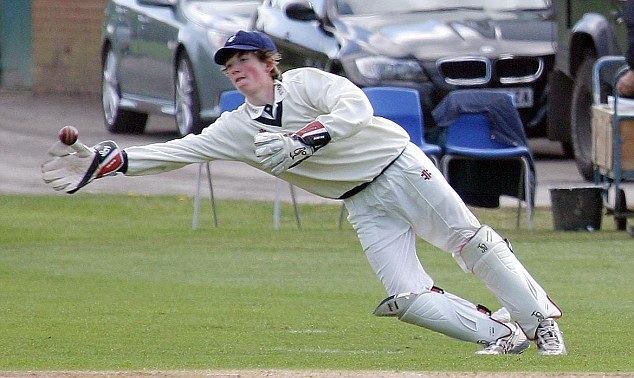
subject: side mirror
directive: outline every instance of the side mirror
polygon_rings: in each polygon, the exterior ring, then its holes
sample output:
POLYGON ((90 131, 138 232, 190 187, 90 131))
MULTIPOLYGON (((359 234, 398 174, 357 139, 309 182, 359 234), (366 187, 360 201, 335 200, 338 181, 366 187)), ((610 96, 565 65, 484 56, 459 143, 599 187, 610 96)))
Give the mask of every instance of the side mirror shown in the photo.
POLYGON ((300 1, 298 2, 292 2, 288 4, 285 8, 285 12, 286 16, 293 20, 300 21, 307 21, 320 20, 312 6, 309 2, 300 1))

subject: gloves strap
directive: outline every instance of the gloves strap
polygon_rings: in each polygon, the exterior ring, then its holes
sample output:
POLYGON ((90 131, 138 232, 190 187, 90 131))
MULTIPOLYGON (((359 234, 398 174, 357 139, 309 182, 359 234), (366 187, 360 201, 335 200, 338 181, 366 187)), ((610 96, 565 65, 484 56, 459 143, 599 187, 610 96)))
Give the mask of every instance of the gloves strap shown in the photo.
POLYGON ((308 124, 304 127, 291 135, 292 138, 297 139, 304 144, 313 148, 313 151, 316 151, 324 146, 330 142, 331 137, 328 131, 322 123, 318 121, 313 121, 308 124))
POLYGON ((69 194, 73 194, 82 187, 86 185, 94 179, 115 174, 123 168, 127 168, 127 155, 124 155, 115 142, 111 141, 104 141, 92 147, 95 152, 94 158, 82 179, 75 189, 67 191, 69 194))
POLYGON ((115 142, 111 141, 104 141, 94 146, 96 154, 93 164, 97 161, 97 166, 98 170, 95 178, 100 178, 118 172, 125 164, 127 162, 115 142))

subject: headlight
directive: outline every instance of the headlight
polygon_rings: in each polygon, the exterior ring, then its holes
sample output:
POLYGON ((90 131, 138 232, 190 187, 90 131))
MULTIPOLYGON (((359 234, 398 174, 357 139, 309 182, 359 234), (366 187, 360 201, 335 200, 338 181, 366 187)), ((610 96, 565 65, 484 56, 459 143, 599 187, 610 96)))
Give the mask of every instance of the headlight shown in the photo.
POLYGON ((422 81, 427 80, 420 65, 416 60, 394 59, 386 57, 374 56, 370 56, 357 59, 355 61, 359 73, 366 78, 371 80, 422 81))

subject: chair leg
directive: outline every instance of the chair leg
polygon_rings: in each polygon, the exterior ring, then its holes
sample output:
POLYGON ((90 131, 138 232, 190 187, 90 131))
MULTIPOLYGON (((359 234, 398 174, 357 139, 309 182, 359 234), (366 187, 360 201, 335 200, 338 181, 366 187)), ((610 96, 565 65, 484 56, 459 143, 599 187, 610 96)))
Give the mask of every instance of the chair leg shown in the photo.
POLYGON ((527 191, 526 189, 528 199, 527 204, 527 225, 529 230, 533 230, 534 206, 535 206, 534 201, 534 194, 531 188, 530 183, 530 169, 527 162, 527 168, 526 183, 527 191))
MULTIPOLYGON (((518 197, 517 203, 516 220, 516 229, 519 229, 520 227, 521 208, 521 204, 522 202, 521 197, 518 197)), ((521 184, 523 185, 520 185, 520 190, 525 185, 521 184)))
POLYGON ((344 217, 345 217, 346 211, 345 204, 342 203, 338 220, 338 229, 342 229, 344 217))
POLYGON ((295 215, 298 230, 299 229, 301 229, 301 221, 299 209, 296 199, 294 187, 293 185, 289 183, 289 189, 291 197, 295 215))
POLYGON ((198 167, 197 180, 196 191, 194 197, 194 201, 193 206, 194 204, 192 223, 192 229, 196 230, 199 228, 200 218, 200 199, 202 168, 203 163, 200 163, 198 167))
MULTIPOLYGON (((281 179, 275 179, 275 195, 273 209, 273 226, 275 230, 279 230, 281 227, 281 197, 280 193, 281 187, 280 185, 282 181, 281 179)), ((301 230, 301 218, 298 204, 296 198, 294 187, 293 185, 289 183, 289 189, 290 193, 295 216, 296 220, 297 228, 301 230)))
POLYGON ((533 221, 534 205, 533 194, 531 189, 530 180, 530 165, 528 159, 522 157, 523 168, 524 172, 525 201, 527 208, 527 228, 531 231, 533 228, 533 221))
MULTIPOLYGON (((525 184, 526 182, 525 177, 526 175, 524 166, 524 162, 522 160, 522 167, 520 176, 518 184, 517 207, 516 214, 516 229, 520 229, 520 224, 522 201, 523 203, 521 195, 523 191, 526 197, 526 191, 525 184)), ((528 205, 528 202, 525 203, 528 205)))
POLYGON ((214 225, 214 227, 218 227, 217 215, 213 190, 210 167, 210 163, 208 162, 206 163, 200 163, 198 167, 197 180, 196 191, 194 197, 194 208, 192 222, 192 229, 196 230, 200 227, 201 197, 201 190, 203 171, 203 165, 206 165, 206 170, 207 178, 210 194, 210 199, 212 211, 212 218, 214 225))
POLYGON ((210 163, 208 162, 204 164, 206 164, 206 169, 209 189, 211 206, 212 212, 212 216, 214 227, 218 227, 218 221, 215 200, 211 176, 210 163))
POLYGON ((440 160, 440 165, 439 167, 443 175, 447 181, 448 183, 449 181, 449 171, 448 173, 449 167, 449 163, 453 156, 449 155, 444 155, 440 160))
POLYGON ((273 208, 273 227, 276 231, 280 229, 281 221, 281 211, 280 194, 280 190, 279 186, 280 184, 280 180, 276 178, 275 183, 275 194, 273 208))

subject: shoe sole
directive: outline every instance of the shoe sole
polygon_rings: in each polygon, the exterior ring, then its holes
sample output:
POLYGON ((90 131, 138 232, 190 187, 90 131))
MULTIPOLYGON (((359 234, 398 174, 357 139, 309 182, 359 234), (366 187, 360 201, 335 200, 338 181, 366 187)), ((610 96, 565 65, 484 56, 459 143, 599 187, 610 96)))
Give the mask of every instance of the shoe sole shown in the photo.
POLYGON ((562 356, 567 354, 567 352, 565 349, 562 351, 546 351, 540 350, 537 352, 541 355, 546 356, 562 356))
POLYGON ((521 343, 517 345, 516 346, 505 353, 497 352, 486 352, 483 350, 475 352, 476 355, 494 355, 515 354, 521 354, 530 347, 531 343, 529 340, 526 340, 521 343))
POLYGON ((521 354, 530 347, 531 343, 530 341, 526 339, 521 343, 517 345, 513 348, 509 350, 506 354, 521 354))

